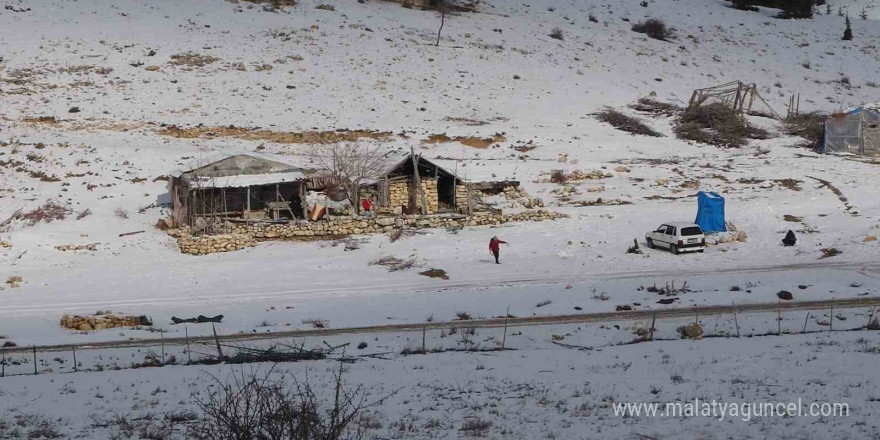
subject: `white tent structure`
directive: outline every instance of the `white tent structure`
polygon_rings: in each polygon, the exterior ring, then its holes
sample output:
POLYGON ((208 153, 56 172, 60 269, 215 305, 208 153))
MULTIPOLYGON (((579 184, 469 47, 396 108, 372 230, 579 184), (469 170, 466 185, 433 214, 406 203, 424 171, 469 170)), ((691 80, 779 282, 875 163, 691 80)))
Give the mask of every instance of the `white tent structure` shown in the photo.
POLYGON ((880 155, 880 103, 874 103, 854 108, 839 114, 829 115, 825 122, 825 134, 822 152, 833 153, 848 153, 858 155, 880 155))

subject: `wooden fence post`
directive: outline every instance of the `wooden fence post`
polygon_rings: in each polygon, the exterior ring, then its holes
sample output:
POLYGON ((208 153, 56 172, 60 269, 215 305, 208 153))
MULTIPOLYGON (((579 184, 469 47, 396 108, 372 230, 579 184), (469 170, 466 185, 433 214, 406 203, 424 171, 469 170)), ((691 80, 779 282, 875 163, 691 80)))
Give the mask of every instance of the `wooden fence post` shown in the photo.
POLYGON ((781 335, 781 319, 782 321, 781 314, 781 299, 778 299, 777 316, 777 324, 778 329, 777 330, 777 335, 781 335))
POLYGON ((810 317, 811 313, 808 311, 805 317, 804 325, 803 328, 802 333, 806 333, 806 329, 809 317, 810 317))
POLYGON ((649 331, 649 338, 652 342, 654 340, 654 336, 656 317, 656 313, 655 311, 652 315, 652 319, 651 324, 649 331))
POLYGON ((78 373, 78 369, 76 355, 76 346, 73 346, 72 348, 73 360, 74 371, 78 373))
POLYGON ((508 325, 509 313, 510 306, 508 305, 505 316, 504 325, 504 330, 502 342, 502 350, 505 350, 506 344, 506 337, 508 325))
POLYGON ((165 364, 165 354, 164 337, 163 333, 165 332, 160 331, 160 342, 161 346, 162 366, 166 365, 165 364))
POLYGON ((185 338, 186 348, 188 359, 188 365, 192 364, 190 348, 188 337, 188 327, 185 327, 185 338))
POLYGON ((833 328, 834 312, 833 314, 834 306, 833 298, 831 299, 830 310, 829 330, 829 332, 833 332, 833 328))
POLYGON ((736 329, 736 334, 738 339, 740 336, 740 329, 738 323, 737 311, 736 310, 735 302, 732 302, 736 329))
POLYGON ((0 377, 5 377, 5 366, 6 364, 5 349, 0 349, 0 354, 2 354, 2 361, 0 361, 0 377))
POLYGON ((218 353, 218 361, 222 363, 224 359, 221 347, 219 340, 214 323, 212 323, 212 328, 215 339, 215 342, 218 353))
POLYGON ((425 354, 426 352, 426 325, 423 325, 422 344, 422 353, 425 354))
POLYGON ((32 347, 33 353, 34 371, 34 375, 36 375, 38 374, 37 363, 37 354, 36 347, 34 344, 32 347))

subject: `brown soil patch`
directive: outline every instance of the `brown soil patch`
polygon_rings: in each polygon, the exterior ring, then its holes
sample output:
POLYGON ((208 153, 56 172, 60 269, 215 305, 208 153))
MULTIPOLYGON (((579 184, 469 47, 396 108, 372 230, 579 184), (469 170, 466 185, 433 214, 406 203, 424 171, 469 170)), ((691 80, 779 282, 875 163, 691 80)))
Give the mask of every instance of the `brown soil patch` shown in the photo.
POLYGON ((783 220, 789 222, 801 222, 803 217, 799 217, 791 215, 786 214, 783 216, 783 220))
POLYGON ((794 179, 777 179, 773 181, 779 185, 788 189, 795 191, 800 191, 801 189, 799 185, 802 181, 794 179))
POLYGON ((187 53, 182 53, 171 55, 171 59, 168 64, 179 66, 202 67, 220 60, 220 58, 209 55, 204 55, 193 52, 185 52, 187 53))
POLYGON ((57 124, 59 121, 53 116, 38 116, 34 117, 25 117, 24 122, 34 123, 53 124, 57 124))
POLYGON ((227 127, 209 127, 205 126, 188 128, 183 128, 175 126, 168 126, 158 131, 159 135, 171 136, 184 139, 201 138, 233 137, 241 139, 265 141, 284 144, 326 144, 338 142, 352 142, 364 138, 384 140, 390 137, 393 133, 368 130, 351 130, 292 132, 279 132, 268 130, 237 127, 231 125, 227 127))
POLYGON ((422 143, 429 144, 443 143, 456 141, 468 146, 479 149, 485 149, 494 144, 506 141, 506 137, 502 133, 497 133, 490 137, 483 138, 472 136, 460 136, 453 138, 450 137, 445 134, 432 134, 422 143))
POLYGON ((421 275, 433 278, 439 278, 445 280, 449 280, 448 274, 442 269, 432 269, 418 273, 421 275))

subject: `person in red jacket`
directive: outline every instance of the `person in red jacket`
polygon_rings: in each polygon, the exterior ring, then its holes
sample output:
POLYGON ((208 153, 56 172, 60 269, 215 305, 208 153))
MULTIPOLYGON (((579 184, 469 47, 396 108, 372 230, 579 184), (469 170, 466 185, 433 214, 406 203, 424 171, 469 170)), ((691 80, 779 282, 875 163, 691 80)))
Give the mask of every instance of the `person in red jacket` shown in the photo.
POLYGON ((500 250, 500 244, 508 244, 507 242, 500 240, 497 236, 493 236, 490 241, 489 246, 490 253, 494 256, 496 264, 500 264, 499 260, 500 250))

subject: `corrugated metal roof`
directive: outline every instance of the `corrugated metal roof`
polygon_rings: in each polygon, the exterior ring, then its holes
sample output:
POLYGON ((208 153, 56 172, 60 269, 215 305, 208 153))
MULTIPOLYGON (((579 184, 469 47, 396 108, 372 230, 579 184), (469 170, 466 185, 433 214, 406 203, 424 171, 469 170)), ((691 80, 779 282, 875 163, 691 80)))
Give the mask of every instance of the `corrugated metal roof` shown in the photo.
POLYGON ((242 188, 250 186, 270 185, 272 184, 292 182, 307 178, 304 173, 297 171, 295 172, 289 172, 249 175, 244 175, 230 176, 211 178, 195 178, 191 180, 191 187, 204 189, 213 188, 242 188))
POLYGON ((228 158, 239 156, 248 156, 260 160, 282 163, 301 170, 302 168, 299 159, 294 157, 274 154, 248 151, 215 151, 200 155, 174 170, 167 175, 170 177, 179 177, 183 174, 196 169, 201 168, 228 158))

